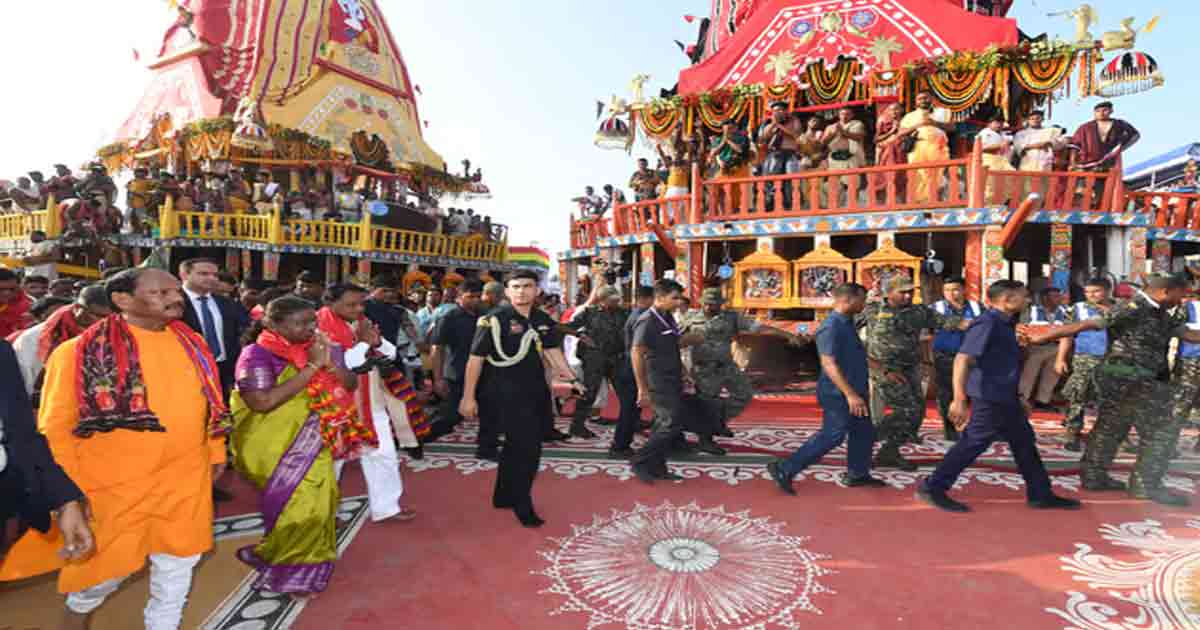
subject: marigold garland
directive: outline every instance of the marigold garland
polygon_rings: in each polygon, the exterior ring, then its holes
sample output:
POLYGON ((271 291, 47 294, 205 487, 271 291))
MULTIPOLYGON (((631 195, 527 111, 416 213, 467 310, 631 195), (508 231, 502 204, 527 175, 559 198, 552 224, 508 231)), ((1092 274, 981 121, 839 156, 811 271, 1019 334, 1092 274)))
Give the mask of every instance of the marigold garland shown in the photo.
POLYGON ((664 137, 672 133, 681 120, 681 109, 663 107, 652 104, 642 108, 640 119, 643 131, 649 136, 659 138, 664 137))
POLYGON ((983 71, 966 70, 961 72, 936 72, 925 77, 925 82, 934 97, 947 109, 953 112, 960 112, 974 107, 980 100, 988 95, 997 74, 996 68, 983 71))
POLYGON ((1012 65, 1013 75, 1019 85, 1030 92, 1040 94, 1049 93, 1059 88, 1072 70, 1074 59, 1073 55, 1069 55, 1037 60, 1032 59, 1012 65))
POLYGON ((845 99, 853 82, 853 78, 858 72, 858 63, 842 61, 831 70, 825 68, 824 64, 818 63, 809 64, 805 70, 805 78, 810 87, 807 93, 810 103, 816 105, 834 103, 845 99))

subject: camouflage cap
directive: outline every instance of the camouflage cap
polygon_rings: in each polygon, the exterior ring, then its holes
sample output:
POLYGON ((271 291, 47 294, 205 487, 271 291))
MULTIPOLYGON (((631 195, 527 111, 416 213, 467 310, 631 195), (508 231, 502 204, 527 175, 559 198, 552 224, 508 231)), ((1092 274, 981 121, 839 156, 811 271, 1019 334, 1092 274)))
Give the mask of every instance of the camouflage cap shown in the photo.
POLYGON ((885 293, 889 293, 897 291, 910 291, 915 290, 915 285, 911 279, 906 277, 898 277, 889 279, 884 283, 883 290, 885 293))
POLYGON ((605 286, 598 289, 596 295, 597 299, 601 301, 620 296, 619 290, 611 286, 605 286))
POLYGON ((725 299, 722 294, 719 288, 707 288, 702 291, 700 302, 706 305, 710 304, 717 305, 721 305, 725 303, 725 299))

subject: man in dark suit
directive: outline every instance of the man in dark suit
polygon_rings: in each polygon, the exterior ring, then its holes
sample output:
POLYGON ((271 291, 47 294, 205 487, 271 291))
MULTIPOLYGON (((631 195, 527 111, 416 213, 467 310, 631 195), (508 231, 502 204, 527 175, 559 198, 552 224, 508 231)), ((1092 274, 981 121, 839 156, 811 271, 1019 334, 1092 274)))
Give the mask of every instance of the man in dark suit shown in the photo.
POLYGON ((32 409, 14 351, 9 343, 0 339, 0 562, 23 530, 28 526, 47 533, 51 524, 51 513, 55 516, 64 538, 63 556, 69 560, 82 559, 94 549, 94 539, 86 518, 83 493, 54 460, 45 436, 38 432, 32 409))
MULTIPOLYGON (((219 282, 219 267, 215 260, 207 258, 192 258, 182 262, 178 268, 184 294, 183 321, 204 338, 217 363, 223 392, 227 401, 234 383, 235 367, 241 349, 240 338, 246 324, 239 305, 227 298, 216 293, 219 282)), ((216 485, 214 478, 213 495, 214 501, 227 501, 232 499, 232 494, 216 485)))
POLYGON ((183 261, 178 268, 185 296, 182 320, 204 338, 217 362, 223 391, 227 399, 233 385, 235 365, 240 352, 240 337, 246 324, 239 305, 224 296, 217 294, 219 265, 213 260, 206 258, 194 258, 183 261))

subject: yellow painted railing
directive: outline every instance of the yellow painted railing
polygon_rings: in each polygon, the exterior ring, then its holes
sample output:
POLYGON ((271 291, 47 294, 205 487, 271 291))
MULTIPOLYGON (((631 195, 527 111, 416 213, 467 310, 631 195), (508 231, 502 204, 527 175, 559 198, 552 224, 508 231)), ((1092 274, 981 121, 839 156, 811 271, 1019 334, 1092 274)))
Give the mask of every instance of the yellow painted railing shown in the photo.
POLYGON ((247 215, 241 214, 217 215, 201 212, 176 212, 178 231, 177 236, 200 239, 217 240, 241 240, 269 243, 271 217, 267 215, 247 215))
MULTIPOLYGON (((454 259, 502 263, 507 259, 507 244, 475 237, 465 238, 372 225, 370 214, 365 214, 359 223, 337 221, 284 219, 281 205, 277 203, 270 214, 221 214, 177 210, 169 197, 158 210, 159 239, 183 238, 216 241, 242 241, 281 245, 324 247, 423 256, 440 256, 454 259)), ((32 230, 43 229, 51 239, 61 235, 61 229, 55 201, 50 199, 47 210, 0 216, 0 240, 25 240, 32 230)))

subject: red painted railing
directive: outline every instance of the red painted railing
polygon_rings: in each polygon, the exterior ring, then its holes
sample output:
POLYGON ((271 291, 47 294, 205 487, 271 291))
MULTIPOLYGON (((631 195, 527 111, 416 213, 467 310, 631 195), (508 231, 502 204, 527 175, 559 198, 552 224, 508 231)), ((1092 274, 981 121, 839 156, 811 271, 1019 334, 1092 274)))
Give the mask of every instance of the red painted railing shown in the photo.
POLYGON ((997 171, 984 169, 987 183, 983 196, 985 206, 1002 206, 1017 207, 1028 193, 1037 193, 1043 198, 1042 207, 1050 210, 1107 212, 1120 209, 1118 204, 1114 202, 1114 187, 1120 179, 1119 171, 1085 172, 1050 171, 1046 172, 1026 171, 997 171))
POLYGON ((954 160, 864 168, 818 171, 772 176, 719 179, 703 182, 702 217, 707 221, 793 217, 956 207, 965 207, 968 201, 967 174, 969 159, 954 160))
POLYGON ((612 213, 617 234, 639 233, 650 231, 650 224, 656 224, 664 228, 672 228, 678 224, 687 222, 691 206, 691 196, 684 196, 647 200, 630 204, 617 205, 612 213))
POLYGON ((1178 229, 1200 230, 1200 194, 1192 193, 1160 192, 1131 192, 1126 195, 1127 204, 1123 209, 1127 211, 1151 213, 1154 217, 1152 224, 1156 227, 1178 229))
POLYGON ((601 217, 585 219, 577 219, 572 216, 570 225, 571 235, 571 247, 577 249, 595 247, 597 237, 613 235, 609 224, 610 220, 606 217, 601 217))

